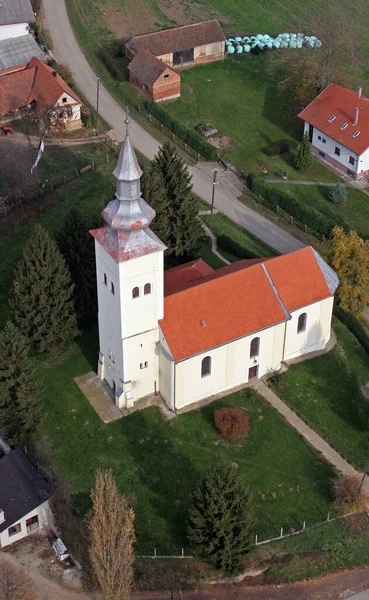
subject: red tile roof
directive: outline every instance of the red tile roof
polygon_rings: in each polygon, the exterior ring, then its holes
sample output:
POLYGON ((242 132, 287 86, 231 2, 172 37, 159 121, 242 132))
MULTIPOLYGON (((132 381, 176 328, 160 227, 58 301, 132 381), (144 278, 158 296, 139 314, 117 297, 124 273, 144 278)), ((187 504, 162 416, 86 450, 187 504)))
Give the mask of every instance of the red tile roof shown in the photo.
POLYGON ((148 228, 131 231, 113 230, 107 226, 92 230, 89 232, 96 240, 108 253, 115 261, 119 263, 156 252, 166 250, 165 246, 153 232, 148 228))
POLYGON ((131 62, 128 67, 129 70, 133 76, 137 77, 140 82, 152 86, 162 74, 163 75, 165 71, 171 71, 174 75, 176 80, 182 77, 167 65, 145 50, 144 49, 140 49, 131 62))
POLYGON ((362 154, 369 146, 369 100, 363 96, 358 97, 357 93, 349 89, 331 83, 326 89, 317 96, 299 115, 300 118, 312 125, 336 141, 357 154, 362 154), (360 109, 359 110, 358 124, 353 126, 353 122, 356 108, 360 109), (353 137, 354 132, 361 131, 357 137, 353 137), (337 117, 331 122, 328 119, 334 115, 337 117), (348 127, 341 129, 346 122, 348 127))
MULTIPOLYGON (((169 269, 165 274, 165 288, 164 317, 159 323, 175 360, 179 361, 284 321, 289 317, 288 312, 332 296, 313 250, 308 247, 283 256, 266 259, 257 263, 245 260, 202 276, 189 282, 184 290, 182 286, 184 282, 171 274, 169 269), (207 322, 205 328, 200 324, 203 320, 207 322), (175 281, 179 287, 175 292, 175 281), (170 284, 167 292, 167 280, 170 284)), ((192 263, 187 272, 199 271, 197 263, 192 263)))
POLYGON ((211 267, 201 259, 197 259, 197 260, 169 269, 164 272, 164 295, 168 296, 191 286, 191 285, 199 283, 199 280, 203 280, 205 277, 214 273, 214 269, 211 267))
POLYGON ((158 56, 201 46, 203 45, 225 41, 225 37, 218 20, 210 20, 205 22, 169 29, 147 34, 132 37, 126 44, 127 48, 136 54, 142 47, 155 56, 158 56))
POLYGON ((36 102, 36 110, 41 113, 49 110, 54 107, 56 103, 65 92, 72 97, 78 105, 83 103, 77 95, 57 73, 54 77, 55 70, 34 57, 23 70, 0 77, 0 114, 5 114, 24 107, 34 101, 36 102))

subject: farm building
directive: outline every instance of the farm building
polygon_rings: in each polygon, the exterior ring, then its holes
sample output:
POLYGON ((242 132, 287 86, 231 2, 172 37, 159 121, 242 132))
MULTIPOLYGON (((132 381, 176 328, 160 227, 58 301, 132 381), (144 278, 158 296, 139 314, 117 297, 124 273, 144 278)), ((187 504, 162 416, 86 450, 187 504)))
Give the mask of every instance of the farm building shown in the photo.
POLYGON ((0 7, 0 40, 19 37, 29 33, 30 29, 29 23, 34 22, 35 20, 30 0, 1 0, 0 7))
POLYGON ((24 69, 31 59, 35 57, 45 61, 46 58, 43 52, 32 35, 27 34, 25 35, 0 41, 0 76, 4 75, 4 74, 24 69))
POLYGON ((82 102, 77 95, 53 69, 34 57, 23 69, 0 76, 0 116, 15 112, 32 106, 35 111, 41 115, 50 114, 51 119, 55 125, 61 120, 67 129, 81 128, 81 112, 82 102))
POLYGON ((142 48, 134 57, 129 66, 130 82, 137 87, 152 100, 157 102, 172 99, 178 98, 180 94, 181 76, 176 72, 154 56, 142 48))
POLYGON ((218 20, 214 19, 206 22, 180 27, 165 30, 147 34, 135 36, 125 43, 127 57, 132 60, 142 48, 171 67, 180 67, 221 60, 225 59, 225 37, 218 20))
POLYGON ((304 131, 309 137, 313 153, 319 156, 326 161, 355 180, 361 179, 369 175, 369 100, 362 96, 362 88, 355 91, 331 83, 327 88, 316 97, 298 116, 305 121, 304 131))

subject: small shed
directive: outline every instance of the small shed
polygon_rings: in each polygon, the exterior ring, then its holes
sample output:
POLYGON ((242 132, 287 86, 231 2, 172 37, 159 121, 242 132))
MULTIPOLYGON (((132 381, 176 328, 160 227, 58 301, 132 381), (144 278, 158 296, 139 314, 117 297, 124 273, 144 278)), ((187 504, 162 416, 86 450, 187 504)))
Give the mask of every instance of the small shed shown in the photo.
POLYGON ((128 66, 130 77, 130 82, 151 99, 156 102, 178 98, 180 95, 181 77, 178 73, 144 49, 140 49, 128 66))

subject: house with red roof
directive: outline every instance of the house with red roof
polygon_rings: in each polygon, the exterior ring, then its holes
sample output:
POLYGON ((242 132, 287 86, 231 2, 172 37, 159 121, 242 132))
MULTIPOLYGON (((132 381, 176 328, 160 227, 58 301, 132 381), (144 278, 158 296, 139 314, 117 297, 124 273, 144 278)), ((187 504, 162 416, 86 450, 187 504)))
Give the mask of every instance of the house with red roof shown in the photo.
POLYGON ((40 115, 50 115, 51 120, 54 125, 61 121, 69 130, 81 127, 81 109, 83 104, 76 93, 58 74, 54 69, 35 57, 23 69, 10 73, 6 71, 3 75, 0 71, 0 116, 16 112, 23 109, 32 108, 40 115))
POLYGON ((100 349, 98 361, 98 374, 114 391, 116 404, 120 408, 132 408, 138 400, 159 393, 172 411, 183 410, 203 399, 279 370, 283 361, 324 349, 330 338, 334 295, 339 282, 336 274, 313 248, 306 247, 282 256, 240 261, 216 270, 200 259, 165 271, 163 257, 166 247, 149 227, 156 214, 141 196, 140 181, 142 173, 129 137, 127 124, 127 133, 114 173, 116 180, 116 196, 101 213, 106 225, 90 232, 95 239, 98 298, 98 314, 100 349))
POLYGON ((180 96, 181 84, 181 78, 180 74, 144 49, 140 49, 128 66, 130 77, 130 83, 137 87, 138 89, 152 100, 156 102, 178 98, 180 96))
POLYGON ((355 91, 331 83, 327 88, 320 93, 298 116, 304 121, 304 133, 308 135, 313 153, 355 180, 359 180, 369 175, 369 100, 362 95, 362 87, 355 91))

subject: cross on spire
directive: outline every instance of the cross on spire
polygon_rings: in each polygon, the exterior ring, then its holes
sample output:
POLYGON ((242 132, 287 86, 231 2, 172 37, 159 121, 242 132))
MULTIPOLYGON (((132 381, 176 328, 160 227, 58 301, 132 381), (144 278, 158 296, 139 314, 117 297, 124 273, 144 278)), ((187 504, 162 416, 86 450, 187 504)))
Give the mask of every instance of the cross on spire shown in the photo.
POLYGON ((126 135, 128 135, 128 128, 130 121, 130 111, 128 105, 127 105, 125 109, 126 113, 126 117, 124 123, 125 121, 126 127, 126 135))

